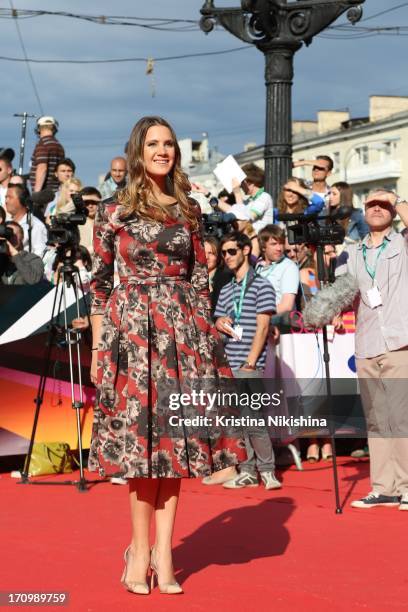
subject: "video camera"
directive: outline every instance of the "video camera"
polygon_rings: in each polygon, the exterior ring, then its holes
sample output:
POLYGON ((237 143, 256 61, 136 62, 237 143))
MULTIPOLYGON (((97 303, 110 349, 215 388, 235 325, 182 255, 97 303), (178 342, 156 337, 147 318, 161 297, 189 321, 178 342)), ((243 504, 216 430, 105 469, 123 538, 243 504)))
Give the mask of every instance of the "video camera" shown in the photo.
POLYGON ((88 210, 82 196, 78 194, 73 194, 72 198, 75 208, 75 212, 56 215, 51 218, 51 225, 48 231, 48 235, 47 244, 66 249, 71 249, 79 245, 80 238, 78 228, 79 225, 84 225, 86 222, 88 210))
POLYGON ((234 230, 233 228, 231 220, 226 220, 225 218, 231 216, 220 212, 216 212, 209 214, 203 214, 203 223, 204 227, 205 235, 209 236, 213 236, 220 239, 226 234, 234 230))
POLYGON ((341 207, 334 215, 318 216, 318 214, 279 214, 279 220, 287 223, 287 234, 289 244, 298 244, 319 245, 323 246, 328 245, 338 245, 343 243, 345 236, 345 229, 337 222, 341 219, 344 219, 351 215, 349 207, 341 207), (289 225, 290 222, 298 222, 289 225))
MULTIPOLYGON (((212 236, 221 239, 226 234, 234 230, 232 223, 235 219, 234 215, 230 213, 225 213, 215 210, 211 214, 202 214, 205 233, 208 236, 212 236)), ((215 209, 218 204, 218 198, 213 197, 209 200, 209 204, 215 209)))
POLYGON ((0 224, 0 238, 1 238, 5 240, 0 240, 0 254, 4 255, 8 255, 8 247, 6 241, 6 240, 11 243, 12 243, 14 238, 14 233, 12 229, 6 225, 4 224, 0 224))

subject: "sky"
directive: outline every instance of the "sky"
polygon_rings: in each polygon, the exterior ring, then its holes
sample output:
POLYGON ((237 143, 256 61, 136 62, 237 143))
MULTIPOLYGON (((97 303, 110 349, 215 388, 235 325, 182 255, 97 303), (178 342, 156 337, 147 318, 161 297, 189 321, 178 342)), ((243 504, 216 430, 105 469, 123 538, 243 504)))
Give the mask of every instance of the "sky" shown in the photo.
MULTIPOLYGON (((57 118, 60 124, 58 136, 67 154, 77 165, 77 176, 87 185, 96 184, 98 176, 108 170, 111 157, 121 154, 133 125, 143 115, 160 114, 173 125, 179 138, 200 139, 206 131, 211 146, 225 154, 241 152, 246 142, 264 143, 265 113, 264 58, 255 47, 230 53, 154 63, 153 77, 146 75, 146 63, 74 64, 30 64, 44 112, 57 118)), ((408 95, 405 36, 376 36, 352 39, 326 38, 327 32, 296 53, 293 93, 293 119, 315 119, 317 111, 323 109, 349 109, 352 117, 368 115, 368 99, 371 94, 408 95)), ((244 44, 221 28, 206 35, 199 30, 182 32, 156 31, 134 27, 99 24, 65 17, 45 15, 18 21, 28 57, 36 59, 72 59, 153 58, 238 48, 244 44)), ((198 19, 203 0, 158 0, 147 2, 128 0, 85 2, 78 0, 14 0, 14 9, 61 11, 81 14, 193 19, 198 19)), ((16 151, 16 166, 20 137, 20 120, 12 114, 23 112, 42 115, 24 62, 12 62, 1 59, 0 146, 12 146, 16 151)), ((408 26, 408 4, 395 0, 365 0, 363 20, 358 25, 377 26, 408 26), (373 19, 367 19, 379 12, 403 4, 401 8, 373 19)), ((22 58, 23 54, 14 20, 5 18, 0 9, 0 56, 22 58)), ((28 172, 28 163, 35 143, 34 120, 29 120, 24 170, 28 172)), ((239 6, 239 0, 217 0, 216 6, 239 6)), ((1 3, 1 9, 10 8, 10 1, 1 3)), ((347 23, 344 15, 336 23, 347 23)))

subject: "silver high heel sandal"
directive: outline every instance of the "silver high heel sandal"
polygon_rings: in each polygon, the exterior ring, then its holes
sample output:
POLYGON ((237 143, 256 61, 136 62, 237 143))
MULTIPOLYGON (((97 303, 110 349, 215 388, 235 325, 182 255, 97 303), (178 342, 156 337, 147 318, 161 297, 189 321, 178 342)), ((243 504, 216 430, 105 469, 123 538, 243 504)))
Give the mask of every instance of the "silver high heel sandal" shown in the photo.
POLYGON ((126 578, 127 573, 128 557, 131 546, 130 544, 126 550, 124 554, 125 567, 121 578, 121 582, 127 590, 133 593, 143 595, 147 595, 150 593, 149 588, 147 582, 143 582, 127 581, 126 578))
POLYGON ((154 576, 157 576, 157 581, 160 593, 165 594, 180 594, 184 593, 183 589, 177 582, 160 584, 159 579, 156 562, 154 548, 152 548, 151 551, 150 567, 151 569, 151 591, 154 587, 154 576))

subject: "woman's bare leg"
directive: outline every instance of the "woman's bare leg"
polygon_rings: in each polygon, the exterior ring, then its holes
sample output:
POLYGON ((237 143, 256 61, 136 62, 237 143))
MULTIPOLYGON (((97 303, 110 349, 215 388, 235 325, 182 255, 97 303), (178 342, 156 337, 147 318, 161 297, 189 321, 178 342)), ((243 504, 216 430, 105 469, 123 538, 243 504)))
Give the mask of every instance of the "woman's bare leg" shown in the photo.
POLYGON ((155 555, 155 559, 161 584, 175 582, 174 572, 172 560, 172 539, 176 513, 180 490, 181 479, 177 478, 166 478, 160 479, 160 483, 156 501, 155 518, 156 526, 155 555))
POLYGON ((129 480, 129 490, 132 530, 132 534, 131 551, 128 557, 128 565, 126 577, 126 581, 145 582, 150 560, 150 529, 152 517, 156 506, 160 482, 158 479, 144 478, 136 478, 129 480))

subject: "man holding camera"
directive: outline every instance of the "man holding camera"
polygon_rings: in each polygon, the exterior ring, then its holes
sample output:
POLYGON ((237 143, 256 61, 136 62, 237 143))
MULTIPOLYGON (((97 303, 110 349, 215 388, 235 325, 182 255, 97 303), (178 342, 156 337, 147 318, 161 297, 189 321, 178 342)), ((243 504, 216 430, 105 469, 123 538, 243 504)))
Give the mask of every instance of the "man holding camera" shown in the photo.
POLYGON ((365 203, 365 216, 370 232, 360 243, 349 245, 339 258, 336 274, 340 275, 347 272, 355 278, 358 284, 355 347, 357 372, 360 384, 360 391, 367 424, 372 492, 361 499, 353 501, 351 505, 356 508, 390 507, 397 506, 402 510, 408 510, 408 420, 407 416, 408 378, 408 320, 406 306, 408 302, 408 232, 398 233, 393 229, 393 221, 397 213, 408 228, 408 204, 391 191, 380 188, 370 192, 365 203))
POLYGON ((2 255, 1 283, 5 285, 32 285, 40 282, 43 277, 44 271, 43 263, 40 257, 23 249, 24 232, 20 225, 14 221, 6 222, 6 224, 0 236, 0 248, 2 255))

